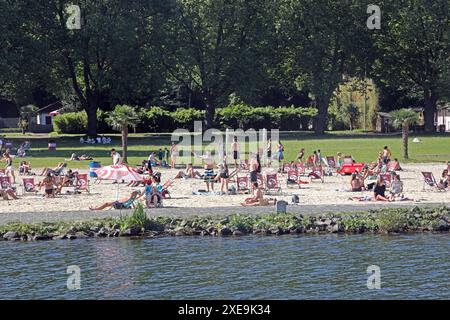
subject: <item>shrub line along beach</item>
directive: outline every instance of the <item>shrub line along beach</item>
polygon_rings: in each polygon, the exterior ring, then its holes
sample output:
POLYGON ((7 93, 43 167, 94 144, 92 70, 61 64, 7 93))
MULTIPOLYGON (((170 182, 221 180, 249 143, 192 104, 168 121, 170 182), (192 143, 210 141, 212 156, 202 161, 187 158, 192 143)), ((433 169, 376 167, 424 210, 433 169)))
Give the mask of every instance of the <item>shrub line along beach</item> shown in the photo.
POLYGON ((148 217, 143 207, 139 204, 132 214, 114 218, 95 219, 88 221, 72 221, 47 223, 25 224, 18 222, 13 222, 0 226, 0 239, 12 241, 31 241, 94 238, 109 238, 126 237, 149 238, 165 236, 215 236, 275 235, 279 236, 289 234, 359 234, 363 233, 382 234, 391 234, 425 232, 448 232, 450 228, 450 207, 446 206, 437 207, 389 208, 364 212, 346 213, 328 213, 316 215, 307 215, 286 213, 276 214, 277 213, 259 215, 237 214, 222 217, 212 216, 179 218, 173 217, 148 217))

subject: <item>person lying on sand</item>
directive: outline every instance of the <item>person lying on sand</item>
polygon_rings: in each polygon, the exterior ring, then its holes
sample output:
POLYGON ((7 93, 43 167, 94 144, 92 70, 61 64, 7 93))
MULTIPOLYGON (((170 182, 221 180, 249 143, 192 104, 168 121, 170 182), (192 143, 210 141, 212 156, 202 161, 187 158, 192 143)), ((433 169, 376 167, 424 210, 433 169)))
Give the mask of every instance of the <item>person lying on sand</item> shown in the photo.
POLYGON ((138 191, 132 191, 129 197, 127 198, 123 198, 115 201, 109 202, 107 202, 99 206, 95 207, 89 207, 90 210, 103 210, 107 208, 123 209, 127 209, 128 207, 127 206, 131 207, 131 202, 134 202, 135 199, 136 201, 140 195, 141 197, 141 193, 138 191))
POLYGON ((188 164, 186 164, 186 168, 185 171, 179 171, 177 175, 176 174, 175 179, 180 179, 185 178, 183 179, 193 178, 197 178, 201 179, 202 177, 202 176, 198 171, 194 171, 193 165, 190 163, 188 164))
POLYGON ((243 206, 262 206, 275 205, 276 203, 276 199, 264 199, 263 191, 262 190, 258 188, 258 183, 256 182, 252 184, 253 188, 253 195, 250 197, 245 199, 243 203, 240 204, 243 206))

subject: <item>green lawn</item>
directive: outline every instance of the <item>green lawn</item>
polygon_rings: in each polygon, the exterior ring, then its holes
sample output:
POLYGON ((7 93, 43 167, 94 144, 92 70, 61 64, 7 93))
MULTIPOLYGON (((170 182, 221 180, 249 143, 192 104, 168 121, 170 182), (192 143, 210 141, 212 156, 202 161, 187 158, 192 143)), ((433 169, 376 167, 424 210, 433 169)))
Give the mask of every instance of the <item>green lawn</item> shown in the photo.
MULTIPOLYGON (((393 156, 403 161, 401 140, 400 136, 375 135, 371 134, 342 132, 333 133, 318 136, 311 133, 299 133, 280 133, 280 138, 285 146, 285 154, 286 160, 294 160, 300 148, 305 148, 307 154, 311 154, 313 150, 321 149, 323 156, 334 155, 338 152, 351 155, 358 161, 367 162, 375 160, 378 152, 387 144, 393 152, 393 156)), ((110 164, 109 150, 114 147, 120 151, 121 145, 120 135, 109 135, 113 140, 112 145, 88 145, 79 143, 79 136, 75 135, 65 136, 52 136, 57 142, 57 151, 51 152, 47 150, 48 137, 28 135, 24 137, 19 134, 7 134, 7 138, 13 142, 16 147, 26 139, 32 141, 32 148, 28 153, 33 167, 54 167, 56 163, 62 161, 73 153, 90 155, 104 164, 110 164)), ((450 135, 420 135, 421 143, 413 143, 412 139, 417 136, 412 136, 410 140, 410 162, 441 162, 450 160, 450 135)), ((130 135, 129 144, 129 163, 134 165, 147 158, 151 151, 156 151, 161 147, 170 147, 170 134, 157 135, 153 134, 130 135)), ((73 163, 71 167, 82 168, 88 168, 89 161, 73 163)), ((15 159, 16 166, 21 159, 15 159)))

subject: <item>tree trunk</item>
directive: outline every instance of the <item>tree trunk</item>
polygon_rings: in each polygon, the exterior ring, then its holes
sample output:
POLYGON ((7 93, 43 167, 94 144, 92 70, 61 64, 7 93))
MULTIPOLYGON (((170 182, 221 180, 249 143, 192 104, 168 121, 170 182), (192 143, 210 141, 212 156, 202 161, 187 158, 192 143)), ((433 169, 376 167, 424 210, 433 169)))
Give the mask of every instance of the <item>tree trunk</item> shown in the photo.
POLYGON ((433 90, 425 89, 424 92, 424 106, 425 104, 424 112, 425 132, 430 132, 428 133, 436 132, 435 123, 435 116, 437 108, 437 104, 436 104, 438 99, 437 96, 433 90))
POLYGON ((403 150, 403 155, 404 159, 409 159, 408 146, 409 127, 409 125, 408 124, 404 124, 402 128, 402 132, 403 150))
POLYGON ((322 98, 317 98, 316 102, 316 106, 318 110, 318 113, 315 119, 315 124, 314 129, 316 133, 323 133, 327 130, 328 126, 328 111, 329 101, 330 99, 326 97, 320 97, 322 98))
POLYGON ((88 102, 87 111, 88 121, 87 136, 95 138, 97 135, 97 112, 98 106, 92 102, 88 102))
POLYGON ((215 114, 215 106, 213 103, 209 102, 207 102, 206 105, 205 124, 205 130, 209 129, 213 127, 213 122, 215 114))
POLYGON ((128 154, 128 126, 126 123, 122 128, 122 145, 123 157, 123 161, 124 163, 128 163, 128 158, 127 160, 128 154))

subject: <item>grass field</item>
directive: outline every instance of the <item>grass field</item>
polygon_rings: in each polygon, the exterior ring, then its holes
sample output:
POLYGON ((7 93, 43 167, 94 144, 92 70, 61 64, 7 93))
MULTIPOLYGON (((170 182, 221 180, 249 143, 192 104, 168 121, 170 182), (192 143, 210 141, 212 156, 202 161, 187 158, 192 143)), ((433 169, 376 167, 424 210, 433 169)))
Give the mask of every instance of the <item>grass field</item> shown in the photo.
MULTIPOLYGON (((340 132, 318 136, 311 133, 297 132, 299 133, 280 133, 280 139, 285 146, 285 161, 294 160, 301 147, 305 148, 307 155, 320 148, 323 156, 336 155, 339 151, 346 155, 351 155, 358 161, 367 162, 375 160, 378 153, 386 144, 390 147, 395 157, 402 161, 402 143, 400 135, 392 136, 358 133, 340 132)), ((32 148, 28 153, 33 167, 54 167, 57 163, 69 157, 74 152, 79 155, 87 154, 103 164, 110 164, 109 152, 111 148, 121 149, 121 142, 120 135, 108 135, 113 139, 113 143, 109 145, 88 145, 79 143, 80 136, 75 135, 67 136, 52 136, 51 139, 57 140, 57 151, 47 151, 47 144, 50 137, 46 136, 32 135, 23 136, 17 133, 6 134, 6 138, 12 142, 15 147, 28 138, 32 143, 32 148)), ((442 162, 450 160, 450 135, 436 135, 410 136, 410 162, 442 162), (413 137, 419 137, 422 143, 412 143, 413 137)), ((157 135, 153 134, 131 134, 129 141, 129 163, 134 165, 148 158, 149 152, 170 146, 170 134, 157 135)), ((88 168, 89 161, 73 163, 69 166, 76 168, 88 168)), ((15 159, 16 167, 21 159, 15 159)))

